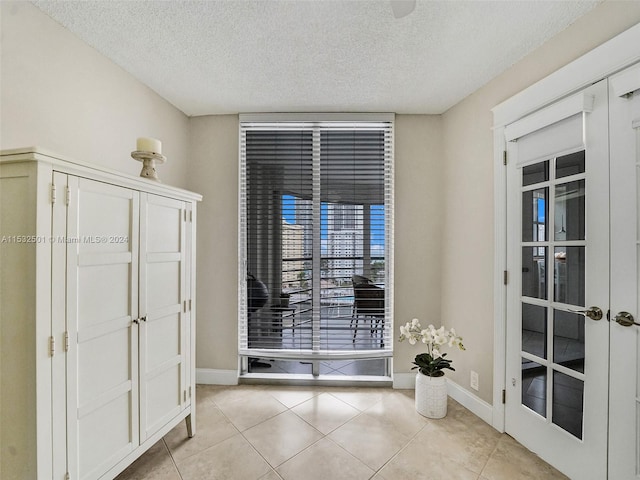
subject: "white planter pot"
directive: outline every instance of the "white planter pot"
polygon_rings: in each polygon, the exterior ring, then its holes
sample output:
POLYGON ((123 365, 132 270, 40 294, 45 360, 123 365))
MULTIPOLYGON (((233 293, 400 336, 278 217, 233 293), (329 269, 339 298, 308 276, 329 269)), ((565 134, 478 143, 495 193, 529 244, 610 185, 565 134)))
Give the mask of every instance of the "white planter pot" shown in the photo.
POLYGON ((445 417, 447 413, 447 388, 445 376, 435 377, 430 377, 417 372, 415 386, 415 407, 417 412, 426 417, 437 419, 445 417))

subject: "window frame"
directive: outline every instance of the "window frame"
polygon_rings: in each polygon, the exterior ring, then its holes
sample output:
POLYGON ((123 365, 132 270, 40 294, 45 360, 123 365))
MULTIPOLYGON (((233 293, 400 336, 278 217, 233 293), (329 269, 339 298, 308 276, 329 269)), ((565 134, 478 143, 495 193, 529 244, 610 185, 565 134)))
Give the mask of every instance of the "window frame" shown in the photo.
MULTIPOLYGON (((243 361, 247 356, 277 359, 326 360, 384 358, 390 359, 393 355, 393 296, 394 196, 394 114, 304 114, 240 114, 239 119, 239 176, 238 275, 239 308, 238 313, 238 351, 241 361, 241 374, 243 361), (385 240, 384 244, 385 264, 385 334, 384 348, 373 350, 294 350, 249 348, 247 343, 242 340, 247 338, 247 290, 246 283, 247 261, 247 215, 246 210, 247 190, 246 153, 245 142, 247 130, 283 128, 288 129, 311 129, 319 135, 320 129, 333 128, 348 129, 368 127, 385 130, 385 169, 384 188, 385 240)), ((321 270, 320 265, 322 254, 312 261, 318 264, 314 270, 314 283, 319 292, 321 270)), ((320 225, 314 225, 314 235, 319 235, 320 225)), ((390 376, 390 361, 388 361, 387 376, 390 376)))

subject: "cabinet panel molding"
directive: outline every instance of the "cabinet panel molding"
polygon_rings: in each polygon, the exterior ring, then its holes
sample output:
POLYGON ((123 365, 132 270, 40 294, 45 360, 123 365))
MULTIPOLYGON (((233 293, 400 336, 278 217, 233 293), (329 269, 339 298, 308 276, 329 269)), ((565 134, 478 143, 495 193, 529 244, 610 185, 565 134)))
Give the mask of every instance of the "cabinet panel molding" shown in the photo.
POLYGON ((194 309, 195 273, 195 209, 201 195, 80 162, 66 160, 35 147, 0 152, 0 292, 1 388, 0 477, 29 480, 58 478, 109 480, 116 476, 177 424, 185 419, 191 437, 195 431, 195 402, 183 392, 195 392, 195 310, 183 308, 188 303, 194 309))

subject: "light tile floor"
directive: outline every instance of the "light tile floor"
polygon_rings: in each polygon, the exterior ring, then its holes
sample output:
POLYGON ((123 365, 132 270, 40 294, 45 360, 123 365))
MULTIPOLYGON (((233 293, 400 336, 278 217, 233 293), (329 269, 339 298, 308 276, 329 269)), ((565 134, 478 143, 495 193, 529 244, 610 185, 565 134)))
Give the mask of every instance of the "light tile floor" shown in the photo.
POLYGON ((300 387, 239 385, 231 387, 197 386, 197 432, 191 440, 187 438, 184 422, 180 424, 119 476, 116 480, 336 480, 343 479, 404 480, 457 480, 546 480, 567 478, 506 435, 501 434, 456 402, 449 399, 448 416, 440 420, 426 419, 415 412, 413 391, 380 388, 300 387))

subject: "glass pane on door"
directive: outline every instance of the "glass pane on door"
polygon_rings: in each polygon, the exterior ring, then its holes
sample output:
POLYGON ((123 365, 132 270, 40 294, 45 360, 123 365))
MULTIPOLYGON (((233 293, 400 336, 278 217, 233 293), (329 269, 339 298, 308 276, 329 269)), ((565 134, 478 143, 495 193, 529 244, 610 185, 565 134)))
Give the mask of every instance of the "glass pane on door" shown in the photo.
POLYGON ((579 306, 584 306, 585 300, 585 247, 579 246, 561 246, 554 249, 554 298, 556 302, 564 303, 579 306))
POLYGON ((549 180, 549 162, 547 161, 542 162, 527 166, 523 168, 522 186, 532 185, 538 183, 544 182, 549 180))
POLYGON ((523 192, 522 199, 522 240, 525 242, 538 242, 548 240, 548 235, 546 226, 546 222, 548 210, 548 188, 542 188, 523 192))
POLYGON ((553 362, 579 372, 584 373, 585 346, 585 317, 578 314, 558 310, 554 310, 553 345, 553 362))
POLYGON ((578 152, 522 168, 521 243, 522 261, 521 306, 522 404, 579 439, 582 439, 585 348, 585 321, 584 316, 566 311, 570 307, 559 307, 557 303, 568 305, 572 308, 583 309, 585 302, 586 243, 585 239, 586 215, 584 167, 585 163, 584 152, 578 152), (547 265, 553 258, 553 270, 547 273, 547 265), (547 405, 548 395, 552 401, 547 405))
POLYGON ((570 376, 554 370, 553 375, 553 411, 552 422, 562 428, 576 437, 582 440, 583 410, 584 382, 570 376))
POLYGON ((556 163, 555 178, 561 178, 586 172, 585 171, 585 151, 581 149, 581 151, 556 158, 556 163))
POLYGON ((585 240, 585 179, 562 184, 555 187, 555 241, 585 240))
POLYGON ((523 303, 522 306, 522 350, 542 358, 547 358, 546 338, 547 334, 547 309, 544 307, 523 303))
POLYGON ((547 299, 546 266, 547 247, 522 247, 522 295, 529 297, 541 299, 547 299))
POLYGON ((547 368, 540 364, 524 358, 522 360, 522 404, 544 417, 546 417, 547 381, 547 368))

